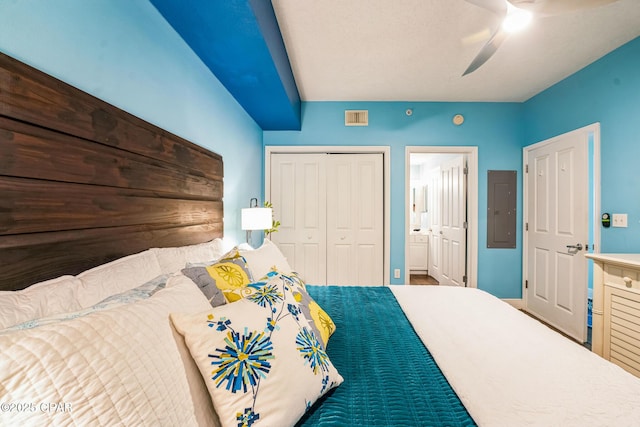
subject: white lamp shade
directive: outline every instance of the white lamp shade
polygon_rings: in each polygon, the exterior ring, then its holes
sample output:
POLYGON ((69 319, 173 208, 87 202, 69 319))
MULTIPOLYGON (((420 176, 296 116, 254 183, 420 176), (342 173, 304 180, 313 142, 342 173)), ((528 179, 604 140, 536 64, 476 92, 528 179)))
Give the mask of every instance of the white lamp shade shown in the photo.
POLYGON ((272 208, 255 208, 243 208, 241 211, 241 224, 242 230, 261 230, 270 229, 272 225, 272 208))

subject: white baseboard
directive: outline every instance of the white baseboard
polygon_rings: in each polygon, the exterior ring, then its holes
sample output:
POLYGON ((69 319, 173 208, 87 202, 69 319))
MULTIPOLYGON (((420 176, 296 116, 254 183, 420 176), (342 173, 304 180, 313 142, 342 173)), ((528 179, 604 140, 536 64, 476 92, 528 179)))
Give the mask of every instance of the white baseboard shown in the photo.
POLYGON ((523 309, 524 308, 524 304, 523 299, 503 299, 501 300, 511 305, 515 308, 519 310, 523 309))

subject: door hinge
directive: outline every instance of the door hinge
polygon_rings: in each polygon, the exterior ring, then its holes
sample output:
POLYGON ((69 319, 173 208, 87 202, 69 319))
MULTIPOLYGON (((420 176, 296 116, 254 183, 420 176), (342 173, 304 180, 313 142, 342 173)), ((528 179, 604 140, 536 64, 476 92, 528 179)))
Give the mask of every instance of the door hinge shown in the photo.
POLYGON ((463 228, 466 229, 468 228, 468 222, 466 221, 464 222, 463 223, 463 228))
POLYGON ((467 284, 467 276, 465 275, 464 274, 462 280, 465 285, 467 284))
POLYGON ((529 172, 529 168, 527 163, 525 166, 525 173, 528 173, 529 172))
POLYGON ((528 280, 525 280, 525 289, 528 289, 528 280))
POLYGON ((525 223, 525 231, 528 231, 529 229, 528 223, 529 222, 525 223))
POLYGON ((463 169, 463 173, 464 175, 468 175, 468 167, 464 167, 463 169))

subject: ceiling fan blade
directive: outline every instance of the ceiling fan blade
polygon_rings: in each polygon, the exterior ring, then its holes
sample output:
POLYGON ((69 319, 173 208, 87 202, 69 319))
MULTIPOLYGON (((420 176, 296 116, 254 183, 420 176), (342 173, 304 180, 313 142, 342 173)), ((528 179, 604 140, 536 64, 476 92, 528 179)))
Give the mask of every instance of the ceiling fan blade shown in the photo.
POLYGON ((508 36, 508 33, 501 28, 499 28, 493 35, 490 40, 486 43, 465 71, 462 76, 468 75, 476 70, 481 66, 496 52, 498 48, 508 36))
POLYGON ((565 13, 602 6, 608 4, 618 1, 619 0, 506 0, 512 5, 518 8, 530 11, 530 12, 542 15, 553 15, 565 13))
POLYGON ((506 2, 503 0, 466 0, 467 2, 488 10, 493 12, 501 16, 506 15, 507 9, 506 2))

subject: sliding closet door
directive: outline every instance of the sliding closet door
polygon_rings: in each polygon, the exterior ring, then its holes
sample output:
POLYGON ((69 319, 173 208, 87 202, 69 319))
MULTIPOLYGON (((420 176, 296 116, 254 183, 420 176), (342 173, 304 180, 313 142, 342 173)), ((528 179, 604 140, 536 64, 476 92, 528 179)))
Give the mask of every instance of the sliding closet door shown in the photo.
POLYGON ((383 197, 383 154, 292 154, 272 153, 271 158, 270 197, 276 218, 282 222, 279 231, 272 234, 271 239, 276 243, 287 258, 291 266, 308 284, 375 285, 384 285, 383 220, 384 216, 383 197))
POLYGON ((279 231, 271 235, 272 241, 277 244, 294 270, 309 284, 326 284, 326 154, 271 154, 271 200, 275 216, 281 223, 279 231))
POLYGON ((382 154, 334 154, 328 156, 327 175, 327 280, 329 284, 350 285, 383 285, 383 169, 382 154))

